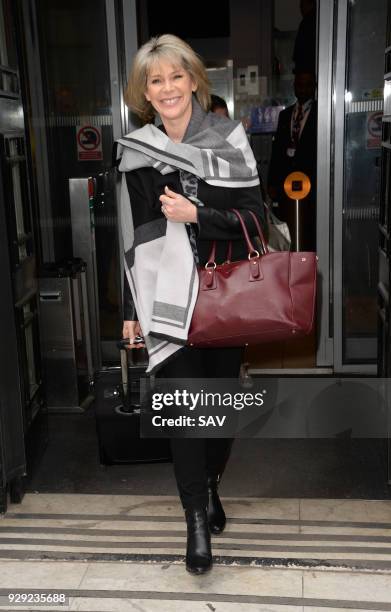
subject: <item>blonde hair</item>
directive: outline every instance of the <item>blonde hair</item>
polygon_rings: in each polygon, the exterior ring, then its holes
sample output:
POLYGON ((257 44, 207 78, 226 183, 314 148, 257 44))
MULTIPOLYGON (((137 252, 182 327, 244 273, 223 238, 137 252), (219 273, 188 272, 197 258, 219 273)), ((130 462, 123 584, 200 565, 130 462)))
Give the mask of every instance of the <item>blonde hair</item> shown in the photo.
POLYGON ((150 122, 154 119, 155 113, 154 109, 150 102, 146 100, 145 95, 148 74, 153 64, 162 59, 168 60, 174 65, 180 65, 189 73, 197 87, 195 94, 203 110, 208 111, 211 103, 210 94, 210 86, 205 67, 201 59, 186 42, 174 35, 165 34, 160 36, 152 38, 139 49, 134 58, 127 85, 124 95, 125 102, 129 108, 135 112, 145 123, 150 122))

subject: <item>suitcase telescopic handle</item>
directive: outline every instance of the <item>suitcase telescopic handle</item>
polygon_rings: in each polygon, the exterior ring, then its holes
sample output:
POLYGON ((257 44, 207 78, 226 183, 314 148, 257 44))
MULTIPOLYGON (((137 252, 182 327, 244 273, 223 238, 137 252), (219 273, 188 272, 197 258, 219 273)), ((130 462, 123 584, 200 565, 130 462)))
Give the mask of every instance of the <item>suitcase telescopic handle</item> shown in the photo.
MULTIPOLYGON (((121 350, 126 348, 129 344, 130 343, 129 338, 123 338, 117 342, 117 347, 121 350)), ((144 338, 140 336, 136 335, 138 336, 135 336, 133 344, 136 344, 144 342, 144 338)))

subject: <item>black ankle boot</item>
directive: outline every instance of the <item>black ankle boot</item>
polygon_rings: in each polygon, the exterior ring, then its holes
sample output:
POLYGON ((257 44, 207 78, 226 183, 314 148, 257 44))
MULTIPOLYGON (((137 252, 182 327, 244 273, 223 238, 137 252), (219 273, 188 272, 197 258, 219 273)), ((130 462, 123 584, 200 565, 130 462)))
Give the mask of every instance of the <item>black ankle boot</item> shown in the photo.
POLYGON ((186 568, 190 573, 201 574, 206 572, 212 568, 212 559, 210 535, 208 524, 207 513, 206 508, 199 509, 186 509, 185 513, 187 525, 187 540, 186 563, 186 568))
POLYGON ((216 535, 220 534, 224 530, 226 523, 226 516, 217 491, 219 480, 219 476, 217 477, 208 477, 208 489, 209 501, 207 515, 208 513, 208 520, 210 532, 216 535))

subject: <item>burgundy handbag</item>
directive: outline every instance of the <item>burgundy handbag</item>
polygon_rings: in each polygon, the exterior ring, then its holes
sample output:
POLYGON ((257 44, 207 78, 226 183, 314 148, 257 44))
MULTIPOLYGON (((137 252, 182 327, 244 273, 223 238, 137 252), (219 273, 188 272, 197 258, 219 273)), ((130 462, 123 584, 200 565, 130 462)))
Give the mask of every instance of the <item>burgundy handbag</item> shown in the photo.
POLYGON ((313 326, 316 290, 316 254, 312 252, 293 252, 287 251, 269 252, 258 220, 255 214, 249 211, 256 225, 264 253, 261 256, 252 243, 242 216, 236 209, 232 209, 240 221, 248 251, 248 259, 234 262, 229 261, 217 266, 215 260, 216 246, 214 242, 207 264, 199 270, 199 291, 190 327, 187 343, 192 346, 201 347, 227 347, 251 345, 282 340, 309 334, 313 326))

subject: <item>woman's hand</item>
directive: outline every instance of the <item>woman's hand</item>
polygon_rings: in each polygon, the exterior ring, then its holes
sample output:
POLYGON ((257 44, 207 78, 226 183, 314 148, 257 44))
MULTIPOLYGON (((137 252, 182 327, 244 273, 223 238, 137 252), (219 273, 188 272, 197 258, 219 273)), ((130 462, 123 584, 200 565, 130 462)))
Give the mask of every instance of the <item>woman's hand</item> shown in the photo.
POLYGON ((143 334, 140 326, 139 321, 124 321, 123 325, 122 336, 124 339, 129 337, 129 344, 125 346, 127 349, 138 348, 144 348, 145 346, 144 342, 142 342, 135 344, 133 342, 136 336, 143 336, 143 334))
POLYGON ((197 223, 197 207, 189 200, 183 196, 171 190, 166 185, 165 189, 165 193, 158 198, 162 204, 162 211, 166 218, 171 221, 184 223, 188 222, 193 223, 197 223))

